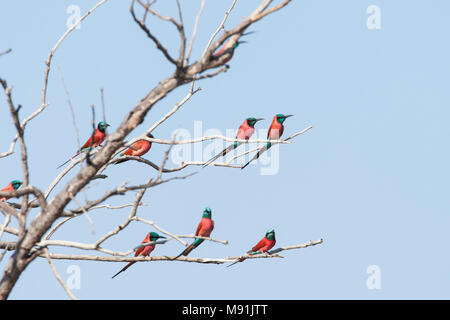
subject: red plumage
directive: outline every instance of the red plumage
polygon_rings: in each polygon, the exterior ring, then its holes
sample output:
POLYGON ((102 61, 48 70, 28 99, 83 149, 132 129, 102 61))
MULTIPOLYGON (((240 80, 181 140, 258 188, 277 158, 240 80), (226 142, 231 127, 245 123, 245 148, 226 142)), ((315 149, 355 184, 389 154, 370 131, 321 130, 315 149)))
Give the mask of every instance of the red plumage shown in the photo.
POLYGON ((121 156, 125 155, 132 156, 141 156, 147 153, 150 150, 152 143, 146 140, 139 140, 131 146, 131 147, 121 154, 121 156))
POLYGON ((276 243, 276 240, 270 240, 265 237, 259 241, 252 249, 253 250, 249 251, 251 253, 259 251, 260 252, 266 252, 273 248, 276 243))
MULTIPOLYGON (((149 256, 151 252, 155 249, 155 245, 157 244, 154 244, 143 247, 139 247, 141 248, 137 249, 134 256, 136 257, 139 256, 149 256)), ((130 262, 123 268, 117 273, 111 278, 113 278, 115 277, 122 272, 123 272, 129 268, 129 267, 135 263, 135 261, 131 261, 133 262, 130 262)), ((148 233, 146 237, 141 243, 142 244, 151 242, 150 237, 150 233, 148 233)))
POLYGON ((236 137, 236 139, 242 139, 249 140, 249 139, 253 134, 255 130, 253 126, 252 128, 248 123, 246 118, 239 128, 236 137))
MULTIPOLYGON (((6 187, 0 190, 1 191, 13 191, 15 190, 12 184, 13 183, 9 183, 6 187)), ((5 201, 9 199, 9 196, 8 198, 6 197, 2 197, 4 198, 0 198, 0 201, 5 201)))
POLYGON ((284 127, 283 124, 279 123, 277 117, 277 115, 275 115, 271 124, 268 131, 267 137, 268 138, 266 139, 275 140, 279 139, 282 135, 284 131, 284 127))

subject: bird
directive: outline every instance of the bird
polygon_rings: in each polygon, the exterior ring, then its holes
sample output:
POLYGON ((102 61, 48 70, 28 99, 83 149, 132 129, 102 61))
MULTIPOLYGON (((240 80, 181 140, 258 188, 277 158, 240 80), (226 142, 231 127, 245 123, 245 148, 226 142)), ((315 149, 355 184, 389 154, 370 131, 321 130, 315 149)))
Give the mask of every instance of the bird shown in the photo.
MULTIPOLYGON (((18 180, 13 180, 4 188, 0 190, 1 191, 13 191, 18 189, 22 184, 22 182, 18 180)), ((9 199, 9 197, 2 197, 4 198, 0 198, 0 201, 5 201, 9 199)))
MULTIPOLYGON (((255 130, 254 127, 257 122, 265 119, 260 118, 256 118, 250 117, 244 120, 244 121, 239 128, 236 137, 236 139, 248 140, 253 134, 255 130)), ((239 146, 243 142, 235 142, 229 146, 222 151, 218 154, 206 162, 203 166, 204 167, 208 166, 210 164, 220 157, 225 155, 239 146)))
POLYGON ((242 43, 246 43, 246 41, 238 41, 234 42, 230 39, 231 40, 226 41, 224 45, 215 53, 213 54, 212 59, 215 60, 219 59, 219 58, 228 53, 230 53, 229 57, 224 60, 223 63, 225 64, 231 60, 233 56, 234 52, 235 49, 242 43))
MULTIPOLYGON (((267 138, 269 140, 278 140, 282 135, 284 131, 284 126, 283 124, 285 120, 294 115, 290 115, 276 114, 273 119, 268 131, 267 138)), ((272 145, 270 142, 268 142, 260 148, 255 156, 240 169, 244 169, 247 166, 253 161, 259 158, 261 154, 269 149, 272 145)))
POLYGON ((83 152, 84 152, 90 148, 93 148, 99 146, 104 140, 106 136, 106 131, 105 133, 106 128, 110 125, 102 121, 98 123, 97 128, 93 136, 91 136, 81 148, 78 153, 68 160, 61 165, 57 167, 57 169, 63 166, 83 152))
MULTIPOLYGON (((134 256, 137 257, 137 256, 141 256, 145 257, 150 255, 150 254, 154 249, 156 245, 157 244, 151 244, 137 249, 134 256)), ((157 240, 161 238, 167 238, 163 236, 161 236, 155 232, 150 232, 141 243, 142 244, 152 242, 157 240)), ((113 278, 115 277, 122 272, 123 272, 136 262, 137 261, 133 261, 128 263, 128 264, 112 277, 113 278)))
MULTIPOLYGON (((147 153, 151 148, 152 144, 150 141, 144 140, 139 140, 136 142, 129 148, 124 152, 119 155, 121 156, 125 156, 123 155, 132 156, 139 156, 139 157, 147 153)), ((120 159, 114 164, 118 164, 130 160, 128 159, 120 159)), ((149 138, 154 138, 154 136, 150 133, 148 133, 147 136, 149 138)))
POLYGON ((250 250, 246 253, 252 255, 266 252, 273 248, 276 243, 275 234, 275 233, 274 229, 269 229, 266 233, 264 238, 263 238, 250 250))
MULTIPOLYGON (((275 233, 274 229, 269 229, 266 233, 265 235, 251 250, 247 251, 247 254, 253 255, 257 254, 264 253, 272 249, 276 243, 275 234, 275 233)), ((227 266, 229 267, 235 264, 244 260, 245 259, 238 259, 238 260, 227 266)))
MULTIPOLYGON (((209 237, 211 233, 214 228, 214 222, 211 218, 211 214, 212 214, 211 210, 209 207, 205 207, 204 212, 203 210, 202 218, 198 226, 196 231, 195 236, 209 237)), ((190 252, 201 244, 204 240, 205 239, 196 238, 192 244, 187 247, 184 251, 174 258, 171 260, 175 260, 182 255, 187 256, 190 252)))

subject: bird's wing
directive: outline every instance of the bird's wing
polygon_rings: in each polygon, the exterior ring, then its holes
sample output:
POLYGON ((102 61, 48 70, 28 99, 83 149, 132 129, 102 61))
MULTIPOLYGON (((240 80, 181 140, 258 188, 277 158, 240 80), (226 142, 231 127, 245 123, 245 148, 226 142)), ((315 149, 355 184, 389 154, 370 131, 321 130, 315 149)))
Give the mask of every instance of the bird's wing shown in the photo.
POLYGON ((137 249, 135 253, 135 257, 137 257, 140 253, 141 255, 141 253, 144 249, 146 247, 141 247, 137 249))
POLYGON ((257 251, 266 245, 265 244, 264 238, 258 242, 252 249, 252 253, 253 252, 257 251))
POLYGON ((91 145, 92 138, 91 136, 81 148, 81 151, 87 148, 91 145))
POLYGON ((203 220, 201 220, 197 228, 195 235, 198 236, 200 231, 202 228, 203 224, 203 220))

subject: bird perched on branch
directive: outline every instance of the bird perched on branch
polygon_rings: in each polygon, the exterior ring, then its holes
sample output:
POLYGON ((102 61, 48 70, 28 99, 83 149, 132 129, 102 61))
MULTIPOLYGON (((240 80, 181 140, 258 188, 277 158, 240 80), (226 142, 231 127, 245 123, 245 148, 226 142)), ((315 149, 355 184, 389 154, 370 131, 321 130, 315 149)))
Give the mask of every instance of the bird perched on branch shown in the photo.
MULTIPOLYGON (((241 40, 234 41, 235 38, 230 38, 230 39, 226 41, 224 45, 215 53, 213 54, 212 59, 212 60, 216 60, 225 55, 226 54, 230 53, 229 57, 224 61, 224 64, 230 61, 234 54, 234 50, 242 43, 248 43, 245 41, 239 41, 241 40)), ((245 36, 253 33, 256 31, 249 31, 251 32, 243 33, 242 36, 245 36)))
POLYGON ((215 53, 214 53, 212 57, 213 61, 218 59, 226 54, 230 53, 229 57, 224 60, 224 64, 229 62, 230 61, 234 54, 234 50, 242 43, 246 43, 246 41, 238 41, 234 42, 230 39, 231 40, 226 41, 224 45, 215 53))
POLYGON ((100 122, 99 122, 96 130, 93 135, 86 142, 81 148, 78 152, 78 153, 58 167, 57 169, 68 163, 68 162, 76 157, 83 152, 87 151, 90 148, 94 148, 100 145, 104 140, 106 136, 106 131, 105 133, 106 128, 110 125, 102 121, 100 122))
MULTIPOLYGON (((125 156, 123 155, 132 156, 139 156, 139 157, 147 153, 151 148, 152 144, 150 141, 144 140, 139 140, 136 142, 129 148, 124 152, 119 155, 121 156, 125 156)), ((118 161, 114 164, 118 164, 130 160, 128 159, 122 159, 118 161)), ((149 138, 154 138, 154 136, 150 133, 148 133, 147 136, 149 138)))
MULTIPOLYGON (((13 191, 18 189, 22 184, 22 182, 18 180, 13 180, 4 188, 0 190, 1 191, 13 191)), ((0 201, 5 201, 9 199, 9 197, 2 197, 4 198, 0 198, 0 201)))
MULTIPOLYGON (((271 124, 268 131, 267 138, 269 140, 279 140, 282 135, 284 131, 284 126, 283 124, 285 120, 294 115, 288 115, 279 114, 275 115, 271 124)), ((260 148, 255 156, 240 169, 244 169, 247 166, 253 161, 259 158, 261 154, 268 150, 272 145, 270 142, 268 142, 260 148)))
MULTIPOLYGON (((276 243, 275 234, 275 233, 274 229, 271 229, 267 231, 265 235, 252 249, 247 252, 247 254, 253 255, 267 252, 273 248, 276 243)), ((244 260, 245 259, 238 259, 238 260, 227 266, 229 267, 235 264, 244 260)))
MULTIPOLYGON (((249 139, 253 134, 255 130, 254 127, 257 121, 263 120, 265 119, 259 118, 255 118, 251 117, 244 120, 244 121, 239 128, 235 139, 249 140, 249 139)), ((203 166, 204 167, 208 166, 210 164, 220 157, 225 155, 229 152, 237 148, 243 142, 234 142, 233 144, 226 148, 218 154, 206 162, 203 166)))
MULTIPOLYGON (((140 248, 136 250, 134 257, 140 256, 144 256, 143 257, 149 256, 152 251, 153 251, 156 245, 157 244, 150 244, 140 248)), ((141 243, 142 244, 148 243, 151 242, 156 241, 161 238, 165 238, 164 236, 160 236, 158 233, 154 232, 149 232, 146 237, 141 243)), ((133 261, 128 263, 128 264, 112 277, 113 278, 115 277, 122 272, 123 272, 136 262, 137 261, 133 261)))
MULTIPOLYGON (((214 222, 211 218, 211 209, 208 207, 206 207, 203 212, 201 221, 200 222, 198 226, 195 234, 196 236, 209 237, 211 233, 214 228, 214 222)), ((192 244, 187 247, 184 251, 174 258, 171 260, 174 260, 181 256, 181 255, 186 256, 194 249, 198 247, 204 240, 205 239, 196 238, 192 244)))
POLYGON ((275 233, 274 229, 269 229, 266 233, 264 238, 263 238, 250 250, 246 253, 252 255, 266 252, 273 248, 276 243, 275 234, 275 233))

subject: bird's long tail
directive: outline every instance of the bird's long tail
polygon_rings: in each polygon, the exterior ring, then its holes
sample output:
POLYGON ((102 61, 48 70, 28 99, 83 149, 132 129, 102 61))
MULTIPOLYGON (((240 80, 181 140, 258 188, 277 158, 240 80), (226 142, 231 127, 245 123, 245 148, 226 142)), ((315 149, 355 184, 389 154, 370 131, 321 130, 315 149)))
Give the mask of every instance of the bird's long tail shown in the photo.
POLYGON ((230 267, 239 262, 241 262, 245 259, 237 259, 237 260, 227 266, 228 267, 230 267))
MULTIPOLYGON (((245 260, 245 258, 238 258, 237 260, 227 266, 228 267, 230 267, 235 264, 239 262, 241 262, 245 260)), ((250 250, 246 252, 246 254, 251 255, 258 254, 260 253, 259 250, 257 251, 250 250)))
POLYGON ((229 152, 233 150, 238 147, 241 143, 233 143, 215 156, 209 160, 202 166, 203 168, 209 165, 217 159, 222 156, 222 157, 224 156, 229 152))
POLYGON ((247 166, 253 161, 259 158, 261 154, 268 150, 271 146, 270 142, 269 144, 268 142, 267 144, 261 147, 258 151, 256 155, 248 162, 242 167, 241 166, 241 170, 245 168, 247 166))
POLYGON ((65 162, 56 168, 58 169, 66 164, 76 157, 81 154, 81 151, 76 154, 76 155, 69 159, 65 162))
POLYGON ((123 268, 117 273, 113 276, 111 277, 113 278, 115 277, 122 272, 123 272, 128 269, 131 265, 132 265, 137 261, 134 261, 130 262, 123 268))
POLYGON ((183 256, 187 256, 190 252, 201 244, 204 240, 205 239, 196 239, 192 244, 187 247, 184 251, 174 258, 171 260, 175 260, 179 257, 183 255, 183 256))

